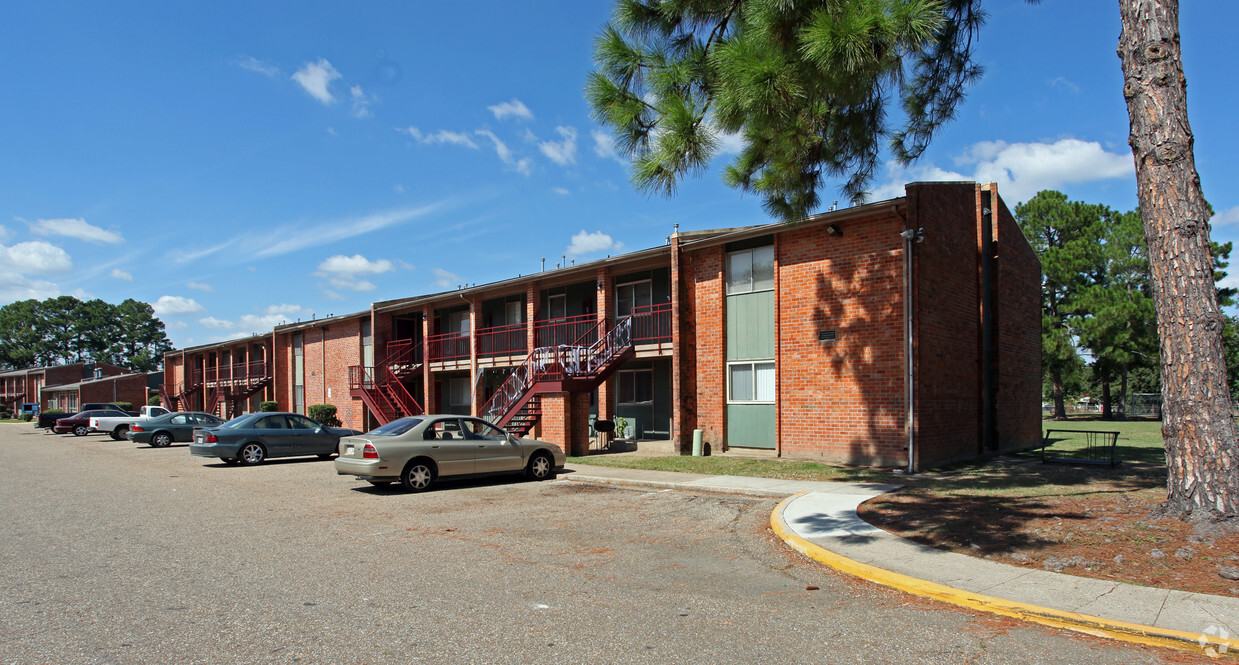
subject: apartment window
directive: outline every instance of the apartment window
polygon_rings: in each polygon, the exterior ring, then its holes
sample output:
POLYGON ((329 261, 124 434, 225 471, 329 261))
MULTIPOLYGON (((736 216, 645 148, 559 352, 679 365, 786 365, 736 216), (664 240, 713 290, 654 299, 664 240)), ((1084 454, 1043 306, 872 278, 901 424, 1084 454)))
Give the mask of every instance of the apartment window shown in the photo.
POLYGON ((652 283, 649 279, 644 281, 629 283, 616 286, 615 291, 616 305, 615 303, 616 316, 620 318, 631 315, 634 309, 640 307, 647 307, 652 305, 652 283))
POLYGON ((455 333, 459 336, 467 336, 470 330, 470 311, 462 311, 460 312, 451 312, 446 315, 446 329, 444 332, 447 334, 455 333))
POLYGON ((775 399, 775 362, 745 362, 729 363, 728 368, 728 402, 733 403, 773 403, 775 399))
POLYGON ((524 303, 519 300, 505 302, 505 324, 510 325, 515 325, 523 322, 525 310, 524 303))
POLYGON ((548 295, 547 319, 553 320, 567 318, 566 298, 566 294, 548 295))
POLYGON ((300 413, 305 413, 305 372, 304 365, 303 332, 296 332, 293 336, 294 376, 294 411, 300 413))
POLYGON ((774 289, 774 246, 765 246, 733 252, 727 254, 727 295, 774 289))
POLYGON ((617 401, 621 404, 651 404, 653 400, 653 370, 623 370, 617 373, 617 401))
POLYGON ((451 405, 456 406, 469 406, 472 401, 471 396, 470 383, 468 378, 460 377, 462 378, 453 378, 448 381, 448 400, 451 405))

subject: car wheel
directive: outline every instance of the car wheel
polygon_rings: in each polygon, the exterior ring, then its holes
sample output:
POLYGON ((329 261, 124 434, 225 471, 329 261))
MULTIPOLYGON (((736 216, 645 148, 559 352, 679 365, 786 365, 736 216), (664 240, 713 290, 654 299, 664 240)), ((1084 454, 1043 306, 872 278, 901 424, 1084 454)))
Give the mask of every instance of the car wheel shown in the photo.
POLYGON ((405 469, 401 476, 401 485, 410 492, 422 492, 429 488, 435 480, 435 469, 430 462, 423 460, 413 460, 405 469))
POLYGON ((266 450, 260 443, 247 443, 242 447, 238 453, 238 459, 241 464, 248 465, 256 465, 262 463, 266 458, 266 450))
POLYGON ((121 426, 111 431, 110 436, 115 440, 123 440, 126 438, 126 434, 129 428, 126 426, 121 426))
POLYGON ((85 436, 89 431, 88 427, 84 425, 79 425, 74 427, 72 431, 75 436, 85 436))
POLYGON ((226 457, 220 457, 221 461, 227 465, 237 465, 240 461, 236 458, 226 457))
POLYGON ((172 438, 170 434, 166 432, 157 432, 152 436, 150 444, 153 447, 165 447, 170 446, 172 442, 172 438))
POLYGON ((538 452, 532 456, 527 466, 526 471, 527 477, 533 480, 540 481, 554 478, 556 474, 553 459, 547 452, 538 452))

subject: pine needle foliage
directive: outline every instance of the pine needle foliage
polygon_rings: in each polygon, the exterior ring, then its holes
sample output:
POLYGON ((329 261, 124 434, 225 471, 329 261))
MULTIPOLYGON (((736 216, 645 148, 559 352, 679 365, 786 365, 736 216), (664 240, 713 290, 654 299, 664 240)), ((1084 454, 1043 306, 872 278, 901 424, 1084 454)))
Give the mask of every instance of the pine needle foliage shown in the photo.
POLYGON ((979 0, 617 0, 611 22, 595 39, 596 70, 589 76, 585 91, 595 119, 613 132, 618 150, 632 161, 632 182, 637 189, 670 197, 683 177, 701 175, 719 151, 721 136, 737 134, 745 146, 722 174, 726 184, 762 196, 769 214, 790 220, 810 214, 820 206, 819 192, 826 178, 842 179, 841 193, 855 203, 864 202, 886 148, 897 162, 906 164, 920 156, 939 127, 952 118, 966 86, 982 74, 972 55, 972 38, 985 21, 979 0), (891 126, 887 103, 901 103, 901 126, 891 126))

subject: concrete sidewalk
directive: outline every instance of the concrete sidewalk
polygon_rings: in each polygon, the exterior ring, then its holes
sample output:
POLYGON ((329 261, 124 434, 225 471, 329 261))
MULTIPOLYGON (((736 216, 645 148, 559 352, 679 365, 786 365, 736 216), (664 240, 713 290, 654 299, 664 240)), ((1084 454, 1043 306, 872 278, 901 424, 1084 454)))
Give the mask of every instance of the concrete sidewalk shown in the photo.
POLYGON ((864 501, 899 487, 892 485, 777 480, 763 478, 693 474, 570 464, 560 478, 575 481, 785 497, 770 517, 773 530, 794 549, 830 567, 905 592, 972 609, 1141 644, 1173 648, 1201 654, 1239 658, 1239 599, 1125 584, 1013 566, 920 545, 873 527, 859 518, 855 509, 864 501))

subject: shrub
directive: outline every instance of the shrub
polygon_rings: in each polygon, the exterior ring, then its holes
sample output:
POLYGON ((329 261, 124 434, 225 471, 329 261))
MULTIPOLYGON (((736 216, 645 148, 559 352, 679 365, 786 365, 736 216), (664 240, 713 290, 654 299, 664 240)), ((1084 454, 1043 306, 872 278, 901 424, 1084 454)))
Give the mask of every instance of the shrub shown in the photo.
POLYGON ((22 420, 25 422, 31 422, 33 417, 31 413, 26 413, 22 415, 22 420))
POLYGON ((329 427, 340 427, 341 423, 336 416, 337 412, 337 406, 330 404, 315 404, 309 406, 307 410, 307 415, 311 418, 329 427))
POLYGON ((278 402, 274 401, 261 401, 259 407, 259 411, 264 412, 273 412, 278 411, 278 402))
POLYGON ((133 411, 133 404, 130 402, 114 402, 115 405, 119 407, 123 411, 133 411))
POLYGON ((161 406, 161 399, 159 395, 153 395, 148 398, 146 405, 150 406, 161 406))

